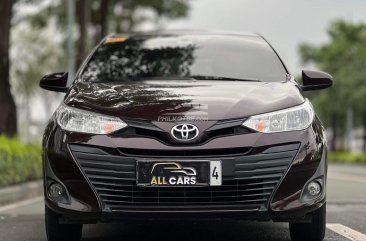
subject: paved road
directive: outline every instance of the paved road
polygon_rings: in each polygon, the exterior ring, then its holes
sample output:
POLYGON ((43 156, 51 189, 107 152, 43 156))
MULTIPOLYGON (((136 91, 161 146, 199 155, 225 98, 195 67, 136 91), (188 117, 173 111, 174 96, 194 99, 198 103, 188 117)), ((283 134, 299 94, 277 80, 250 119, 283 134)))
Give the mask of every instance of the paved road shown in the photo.
MULTIPOLYGON (((153 241, 176 240, 193 241, 197 240, 223 241, 249 240, 256 241, 269 241, 290 240, 287 225, 283 223, 237 222, 187 223, 173 223, 143 223, 139 225, 125 224, 108 224, 86 225, 83 231, 84 240, 89 241, 125 241, 134 240, 153 241)), ((366 167, 331 165, 329 169, 328 196, 328 211, 327 215, 328 225, 326 240, 331 241, 342 241, 346 240, 361 241, 366 241, 366 167)), ((41 241, 46 240, 45 236, 43 210, 43 199, 39 198, 0 208, 0 241, 41 241)))

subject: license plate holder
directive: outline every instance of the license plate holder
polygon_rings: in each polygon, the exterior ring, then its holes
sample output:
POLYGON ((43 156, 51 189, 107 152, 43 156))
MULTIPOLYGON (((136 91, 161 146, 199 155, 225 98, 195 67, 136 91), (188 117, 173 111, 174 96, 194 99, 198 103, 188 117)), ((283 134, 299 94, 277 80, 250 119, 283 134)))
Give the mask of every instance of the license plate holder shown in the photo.
POLYGON ((158 160, 137 160, 136 165, 136 182, 138 186, 154 186, 158 187, 165 186, 218 186, 222 185, 222 166, 220 160, 186 160, 182 161, 172 160, 166 160, 162 161, 158 160))

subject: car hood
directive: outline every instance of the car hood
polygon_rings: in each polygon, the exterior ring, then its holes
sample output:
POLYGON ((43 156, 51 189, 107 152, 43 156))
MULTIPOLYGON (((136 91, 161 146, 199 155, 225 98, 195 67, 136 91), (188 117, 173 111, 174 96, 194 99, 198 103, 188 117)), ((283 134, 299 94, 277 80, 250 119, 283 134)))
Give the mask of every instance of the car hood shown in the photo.
POLYGON ((293 106, 298 105, 304 102, 304 98, 297 87, 292 82, 250 82, 228 81, 170 81, 148 81, 133 83, 88 83, 80 82, 73 85, 65 97, 64 101, 66 105, 82 109, 115 116, 122 118, 132 118, 145 119, 153 121, 208 120, 217 120, 248 117, 252 115, 264 113, 293 106))

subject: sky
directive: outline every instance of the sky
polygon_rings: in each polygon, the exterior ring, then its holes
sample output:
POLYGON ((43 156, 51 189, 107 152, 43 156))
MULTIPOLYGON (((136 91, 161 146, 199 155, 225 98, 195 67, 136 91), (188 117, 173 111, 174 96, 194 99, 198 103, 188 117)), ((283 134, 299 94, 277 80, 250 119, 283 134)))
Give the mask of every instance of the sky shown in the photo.
POLYGON ((233 31, 238 32, 252 32, 261 34, 270 42, 282 58, 292 74, 297 75, 301 73, 301 69, 309 66, 302 66, 298 53, 298 47, 300 43, 310 43, 318 45, 328 41, 327 29, 332 21, 340 18, 355 22, 366 21, 366 0, 224 0, 190 0, 191 7, 191 11, 187 19, 166 22, 166 29, 195 29, 233 31))

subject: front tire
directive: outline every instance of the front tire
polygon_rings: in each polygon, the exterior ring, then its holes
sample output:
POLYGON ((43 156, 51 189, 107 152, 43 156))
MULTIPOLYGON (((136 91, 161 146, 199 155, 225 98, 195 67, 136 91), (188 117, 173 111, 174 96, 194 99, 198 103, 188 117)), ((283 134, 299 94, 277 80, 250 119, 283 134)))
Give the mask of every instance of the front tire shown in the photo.
POLYGON ((82 224, 60 224, 59 222, 59 218, 57 214, 47 207, 45 207, 45 219, 47 238, 48 241, 81 241, 82 233, 82 224))
POLYGON ((324 239, 326 226, 326 205, 325 203, 322 207, 315 211, 312 215, 312 222, 310 223, 289 223, 290 234, 292 241, 321 241, 324 239))

